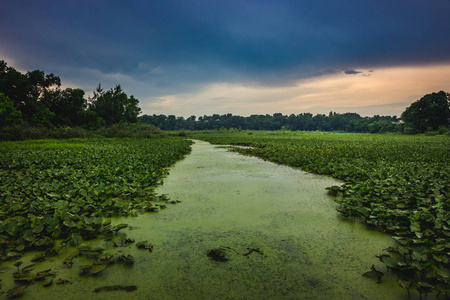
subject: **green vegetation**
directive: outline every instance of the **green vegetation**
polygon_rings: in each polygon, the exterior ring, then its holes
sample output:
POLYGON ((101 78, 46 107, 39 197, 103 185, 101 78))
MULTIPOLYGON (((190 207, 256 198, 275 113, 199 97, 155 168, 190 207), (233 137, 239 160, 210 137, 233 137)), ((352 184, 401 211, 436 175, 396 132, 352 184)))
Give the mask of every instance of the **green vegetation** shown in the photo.
POLYGON ((415 288, 421 293, 437 292, 447 294, 450 290, 450 164, 450 139, 444 135, 440 137, 388 135, 307 133, 297 132, 251 132, 224 131, 212 133, 192 133, 190 136, 216 144, 246 146, 250 148, 234 148, 233 151, 258 157, 278 163, 301 168, 310 172, 332 176, 344 180, 344 185, 327 188, 330 194, 337 196, 336 201, 341 205, 338 209, 345 218, 358 220, 378 230, 390 233, 398 244, 393 247, 388 247, 379 257, 388 268, 398 276, 400 286, 409 289, 415 288))
POLYGON ((58 239, 76 244, 82 240, 109 234, 120 229, 111 227, 104 217, 136 214, 140 212, 153 210, 151 202, 160 199, 153 190, 167 173, 166 169, 190 151, 190 141, 176 138, 163 139, 81 139, 59 140, 31 140, 19 142, 0 142, 0 261, 20 257, 24 251, 31 249, 51 249, 58 239))
POLYGON ((202 130, 229 129, 233 128, 247 130, 279 130, 338 131, 375 133, 398 132, 402 131, 398 117, 384 116, 362 117, 358 114, 354 113, 348 113, 340 114, 335 112, 331 112, 327 115, 323 114, 318 114, 314 116, 310 113, 292 114, 288 116, 280 113, 261 115, 252 115, 248 117, 238 116, 230 114, 206 116, 202 116, 197 119, 195 115, 186 119, 172 115, 167 116, 163 115, 144 115, 138 118, 143 123, 151 124, 165 130, 202 130))
POLYGON ((26 124, 1 127, 0 134, 0 141, 15 141, 35 139, 57 139, 80 138, 111 137, 128 138, 158 138, 167 136, 167 134, 156 127, 151 125, 136 123, 121 123, 106 127, 102 127, 91 131, 81 127, 54 127, 32 126, 26 124))
POLYGON ((56 127, 82 127, 90 130, 119 123, 136 123, 141 110, 138 105, 139 100, 132 96, 128 97, 119 85, 105 92, 99 83, 92 98, 86 99, 84 90, 76 88, 60 89, 61 81, 59 77, 39 70, 29 71, 23 74, 12 67, 7 66, 6 61, 0 60, 0 127, 27 124, 33 126, 56 127))
POLYGON ((405 132, 412 133, 423 133, 427 131, 433 131, 444 130, 448 127, 450 118, 450 94, 442 91, 438 93, 427 94, 419 100, 411 104, 402 114, 402 119, 405 123, 405 132))

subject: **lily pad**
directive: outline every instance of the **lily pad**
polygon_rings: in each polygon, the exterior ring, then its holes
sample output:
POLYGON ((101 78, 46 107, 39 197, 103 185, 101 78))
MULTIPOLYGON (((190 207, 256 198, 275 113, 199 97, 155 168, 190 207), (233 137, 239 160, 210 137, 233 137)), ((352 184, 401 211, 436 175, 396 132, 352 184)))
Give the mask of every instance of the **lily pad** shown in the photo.
POLYGON ((16 285, 16 286, 7 291, 7 296, 10 298, 16 297, 23 293, 24 291, 29 285, 16 285))
POLYGON ((372 265, 370 271, 367 272, 362 275, 369 278, 376 280, 377 283, 380 283, 382 278, 384 275, 384 273, 375 269, 374 265, 372 265))
POLYGON ((118 232, 118 231, 127 227, 128 227, 128 224, 119 224, 113 227, 115 228, 111 229, 116 232, 118 232))
POLYGON ((35 264, 31 264, 29 265, 28 265, 22 268, 22 271, 23 273, 30 272, 35 269, 36 265, 35 264))
POLYGON ((43 286, 46 287, 48 287, 52 285, 53 283, 53 278, 49 278, 47 279, 43 282, 43 286))

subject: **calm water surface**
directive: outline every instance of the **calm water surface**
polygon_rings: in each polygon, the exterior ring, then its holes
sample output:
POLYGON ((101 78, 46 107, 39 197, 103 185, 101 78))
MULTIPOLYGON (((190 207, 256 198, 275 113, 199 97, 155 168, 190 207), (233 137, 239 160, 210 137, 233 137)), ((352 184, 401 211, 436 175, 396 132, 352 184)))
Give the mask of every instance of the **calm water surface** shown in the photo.
MULTIPOLYGON (((94 278, 78 276, 78 266, 87 263, 78 258, 72 268, 64 267, 60 259, 74 250, 68 249, 51 261, 39 263, 36 271, 51 267, 61 277, 71 280, 72 284, 56 285, 46 288, 39 284, 28 287, 23 298, 62 299, 277 299, 407 299, 407 292, 398 287, 394 279, 387 274, 380 285, 362 275, 373 263, 379 269, 386 271, 374 255, 393 243, 390 236, 369 230, 359 224, 341 220, 335 209, 336 204, 331 197, 327 196, 325 187, 340 184, 332 178, 310 174, 300 170, 263 161, 257 158, 244 156, 213 146, 206 142, 196 141, 192 153, 173 167, 163 186, 158 187, 157 192, 166 194, 172 199, 181 200, 180 204, 167 204, 168 208, 158 213, 150 213, 135 217, 116 219, 113 223, 127 223, 137 228, 123 231, 138 241, 147 240, 154 245, 153 253, 131 246, 112 250, 135 255, 136 261, 133 266, 114 265, 94 278), (96 287, 115 284, 136 285, 138 290, 128 293, 123 291, 92 293, 96 287), (216 262, 207 257, 207 251, 219 247, 226 249, 227 262, 216 262), (263 254, 255 252, 245 256, 249 249, 259 249, 263 254)), ((6 291, 12 284, 8 276, 1 291, 6 291)), ((15 267, 7 266, 2 277, 13 271, 15 267)), ((23 259, 26 266, 28 257, 23 259)))

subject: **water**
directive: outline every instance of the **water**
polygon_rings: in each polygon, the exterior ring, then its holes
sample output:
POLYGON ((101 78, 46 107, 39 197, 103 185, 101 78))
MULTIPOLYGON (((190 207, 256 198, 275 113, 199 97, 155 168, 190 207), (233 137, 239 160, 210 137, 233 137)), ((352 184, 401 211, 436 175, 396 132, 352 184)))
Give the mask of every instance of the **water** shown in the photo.
MULTIPOLYGON (((23 298, 110 299, 329 299, 407 299, 407 292, 398 287, 394 279, 386 273, 381 284, 360 275, 374 264, 378 270, 386 271, 375 255, 393 243, 390 236, 369 230, 362 225, 342 220, 335 209, 336 203, 326 193, 325 187, 340 184, 332 178, 310 174, 300 170, 263 161, 257 158, 244 156, 213 146, 206 142, 196 141, 191 154, 172 168, 169 175, 157 191, 182 202, 178 204, 167 204, 168 208, 158 213, 145 214, 138 217, 116 219, 114 223, 127 223, 137 228, 123 231, 138 241, 147 240, 155 246, 153 252, 137 249, 133 246, 116 249, 135 256, 137 262, 130 267, 115 264, 96 277, 82 277, 78 275, 78 266, 86 263, 77 260, 72 269, 63 266, 59 257, 49 262, 40 263, 36 271, 51 267, 58 272, 56 279, 64 277, 73 283, 46 288, 37 283, 27 288, 23 298), (128 293, 124 291, 92 293, 96 287, 115 284, 136 285, 138 290, 128 293), (214 261, 207 256, 207 251, 222 247, 229 261, 224 262, 214 261), (254 251, 248 255, 250 249, 259 249, 263 254, 254 251)), ((3 291, 8 290, 6 279, 3 291)), ((71 252, 68 248, 61 256, 71 252)))

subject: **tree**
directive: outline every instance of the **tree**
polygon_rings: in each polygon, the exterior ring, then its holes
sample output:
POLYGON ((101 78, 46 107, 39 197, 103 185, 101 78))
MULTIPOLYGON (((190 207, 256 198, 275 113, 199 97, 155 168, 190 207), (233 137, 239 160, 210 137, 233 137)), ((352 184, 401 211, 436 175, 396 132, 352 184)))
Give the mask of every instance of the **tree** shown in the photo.
POLYGON ((76 126, 80 126, 85 123, 86 115, 85 111, 87 107, 87 101, 84 97, 85 92, 83 90, 79 89, 66 88, 65 90, 58 89, 50 91, 46 91, 42 99, 42 103, 52 111, 55 115, 52 121, 53 125, 76 126))
POLYGON ((128 97, 121 88, 120 85, 116 85, 116 87, 105 92, 100 83, 94 92, 94 96, 90 100, 89 110, 94 111, 96 115, 104 120, 107 126, 121 122, 128 122, 133 123, 137 122, 137 118, 141 111, 141 110, 138 106, 139 101, 133 96, 128 97))
POLYGON ((402 113, 401 117, 405 124, 405 131, 413 133, 423 133, 428 130, 436 131, 441 126, 449 126, 450 112, 450 94, 443 91, 425 95, 419 100, 413 103, 402 113))
POLYGON ((2 93, 0 93, 0 126, 12 125, 14 124, 21 123, 22 121, 22 116, 21 112, 14 107, 14 102, 2 93))
POLYGON ((50 120, 54 114, 46 107, 41 102, 43 95, 54 88, 58 88, 61 84, 59 77, 52 74, 46 74, 42 71, 36 70, 23 74, 11 67, 6 66, 8 65, 2 59, 0 62, 0 92, 4 93, 8 98, 14 102, 14 107, 20 111, 24 120, 32 124, 41 125, 50 125, 50 120))

